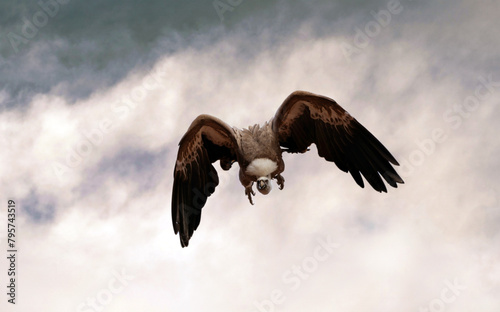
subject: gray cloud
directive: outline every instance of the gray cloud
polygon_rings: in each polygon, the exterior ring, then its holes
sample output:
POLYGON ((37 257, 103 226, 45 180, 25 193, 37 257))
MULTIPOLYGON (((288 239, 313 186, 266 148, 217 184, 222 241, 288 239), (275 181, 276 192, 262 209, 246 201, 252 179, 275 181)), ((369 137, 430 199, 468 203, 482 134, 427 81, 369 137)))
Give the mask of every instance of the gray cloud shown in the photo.
MULTIPOLYGON (((22 247, 19 306, 20 312, 43 308, 53 311, 73 311, 92 297, 107 311, 162 310, 235 310, 258 311, 258 306, 290 311, 316 310, 403 311, 443 306, 449 311, 497 311, 500 280, 499 256, 498 139, 498 109, 500 72, 496 64, 498 11, 496 2, 401 2, 402 9, 349 59, 343 51, 343 42, 354 46, 358 29, 363 31, 376 20, 371 11, 386 10, 390 1, 244 2, 226 15, 222 24, 210 1, 199 7, 192 3, 157 2, 139 7, 128 1, 118 5, 71 1, 35 38, 15 55, 3 44, 2 55, 7 57, 7 92, 0 93, 1 111, 0 162, 10 165, 1 168, 0 189, 19 200, 22 247), (283 99, 295 89, 303 89, 333 97, 383 142, 402 164, 399 170, 407 183, 385 195, 357 187, 351 177, 318 157, 314 145, 307 155, 286 155, 285 190, 255 197, 256 206, 250 206, 238 181, 236 168, 220 174, 220 185, 203 210, 202 221, 187 249, 181 249, 171 227, 170 194, 177 143, 191 121, 200 113, 210 113, 240 128, 269 119, 283 99), (114 274, 123 270, 136 277, 108 301, 103 299, 114 274), (327 238, 339 244, 323 261, 318 258, 318 242, 327 238), (447 290, 454 281, 466 288, 452 294, 447 290), (491 76, 494 81, 488 88, 480 81, 491 76), (73 153, 82 154, 79 161, 67 162, 73 153), (55 162, 66 170, 58 177, 55 162), (274 300, 276 291, 281 291, 283 300, 274 300), (436 141, 435 129, 442 130, 436 141), (101 125, 107 119, 110 129, 101 125), (96 133, 90 144, 89 133, 96 133)), ((3 31, 18 31, 20 18, 36 13, 36 5, 23 3, 0 10, 3 31)))
POLYGON ((301 1, 244 1, 232 11, 224 12, 224 23, 220 19, 211 1, 202 2, 152 1, 145 5, 138 5, 133 1, 108 2, 94 1, 67 1, 66 5, 54 1, 41 1, 47 6, 28 1, 21 4, 3 3, 0 8, 2 25, 0 53, 6 63, 0 64, 3 73, 0 83, 10 95, 10 100, 1 104, 5 107, 26 104, 35 93, 45 93, 62 84, 58 91, 62 95, 72 100, 86 97, 97 90, 113 85, 134 69, 151 66, 160 56, 193 46, 199 48, 224 39, 228 35, 245 32, 249 43, 249 51, 255 50, 254 44, 263 39, 259 36, 265 29, 273 29, 267 43, 278 44, 290 36, 294 36, 298 27, 313 16, 317 35, 326 34, 345 29, 340 22, 353 16, 362 19, 370 16, 362 13, 381 6, 385 1, 366 3, 362 1, 332 3, 328 1, 314 1, 305 3, 301 1), (35 25, 42 14, 49 17, 40 28, 35 25), (25 39, 12 39, 13 34, 25 39), (210 41, 200 39, 207 35, 210 41))

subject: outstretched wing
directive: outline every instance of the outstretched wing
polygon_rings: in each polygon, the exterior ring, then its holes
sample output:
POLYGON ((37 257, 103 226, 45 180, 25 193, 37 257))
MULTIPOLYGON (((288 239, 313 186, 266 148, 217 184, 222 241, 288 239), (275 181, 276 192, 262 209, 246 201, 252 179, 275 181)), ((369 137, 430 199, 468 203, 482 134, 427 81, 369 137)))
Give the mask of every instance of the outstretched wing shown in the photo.
POLYGON ((388 192, 381 176, 393 187, 397 187, 397 183, 405 183, 390 164, 399 165, 397 161, 383 145, 363 126, 332 99, 303 91, 296 91, 291 94, 279 108, 273 120, 273 131, 278 135, 281 147, 288 148, 284 150, 293 153, 304 153, 312 143, 316 144, 319 155, 329 161, 333 161, 342 171, 350 173, 359 186, 364 187, 361 173, 372 187, 379 192, 388 192))
POLYGON ((174 172, 174 179, 172 197, 172 220, 175 234, 179 233, 182 247, 188 246, 189 240, 200 223, 201 211, 207 199, 214 191, 219 182, 217 173, 212 163, 220 159, 222 168, 228 170, 232 161, 236 160, 237 145, 233 130, 224 122, 214 117, 207 115, 201 115, 194 120, 186 133, 180 141, 178 154, 174 172))

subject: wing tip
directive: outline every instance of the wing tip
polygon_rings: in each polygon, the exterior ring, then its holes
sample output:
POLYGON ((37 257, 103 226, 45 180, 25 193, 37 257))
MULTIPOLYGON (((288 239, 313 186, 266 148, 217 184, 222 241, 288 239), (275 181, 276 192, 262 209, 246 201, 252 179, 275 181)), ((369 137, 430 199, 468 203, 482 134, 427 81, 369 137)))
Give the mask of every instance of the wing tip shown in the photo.
POLYGON ((191 239, 185 235, 180 235, 180 241, 182 248, 187 247, 188 247, 189 243, 189 239, 191 239))
POLYGON ((399 162, 389 153, 390 158, 386 160, 388 160, 391 163, 396 166, 400 166, 399 162))

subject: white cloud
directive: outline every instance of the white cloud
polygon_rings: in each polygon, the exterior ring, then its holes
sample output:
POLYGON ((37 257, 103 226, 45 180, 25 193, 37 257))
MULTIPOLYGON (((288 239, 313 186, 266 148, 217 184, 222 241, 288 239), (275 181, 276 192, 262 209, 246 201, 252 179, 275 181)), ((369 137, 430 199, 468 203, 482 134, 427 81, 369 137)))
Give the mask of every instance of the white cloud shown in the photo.
MULTIPOLYGON (((101 298, 102 311, 166 310, 235 310, 258 311, 256 304, 270 308, 274 290, 280 290, 284 299, 272 304, 276 310, 296 311, 338 309, 358 311, 390 311, 413 310, 438 304, 444 288, 456 279, 465 286, 452 302, 444 302, 447 311, 467 311, 473 307, 482 311, 497 311, 500 288, 497 264, 500 256, 498 226, 500 219, 496 157, 500 147, 496 139, 500 87, 486 97, 456 128, 442 117, 446 110, 473 93, 478 82, 470 86, 455 76, 434 75, 432 48, 391 31, 400 25, 395 20, 379 39, 392 41, 384 48, 374 43, 349 63, 339 47, 350 33, 303 40, 293 38, 250 57, 244 55, 239 31, 202 49, 190 49, 162 58, 150 70, 134 71, 117 84, 72 103, 52 93, 36 95, 26 111, 6 111, 1 113, 3 151, 0 155, 2 163, 2 193, 19 201, 19 310, 75 311, 90 298, 101 298), (220 173, 221 183, 203 210, 202 222, 186 249, 182 249, 171 227, 170 206, 173 168, 178 141, 193 119, 202 112, 212 114, 238 127, 269 120, 285 97, 296 88, 331 96, 379 138, 398 159, 413 167, 400 169, 406 184, 385 194, 359 188, 351 177, 318 157, 314 147, 307 155, 286 155, 285 190, 274 189, 268 196, 257 195, 251 207, 237 178, 237 168, 220 173), (328 237, 341 245, 294 289, 282 276, 314 255, 319 240, 328 237), (52 219, 37 223, 23 211, 23 201, 29 196, 50 197, 57 211, 52 219), (134 278, 108 301, 104 294, 116 272, 123 269, 134 278), (51 166, 55 161, 66 167, 71 152, 80 153, 81 161, 58 178, 51 166), (428 152, 418 143, 431 138, 434 128, 441 128, 448 137, 428 152), (96 143, 87 145, 89 135, 96 143)), ((417 22, 402 29, 402 35, 428 28, 417 22)), ((478 18, 474 15, 466 24, 478 25, 478 18)), ((500 73, 492 71, 494 79, 500 80, 500 73)), ((80 311, 93 310, 87 303, 80 311)), ((452 26, 444 34, 455 35, 452 26)), ((310 29, 304 25, 301 36, 310 29)), ((475 76, 491 74, 478 71, 475 76)))

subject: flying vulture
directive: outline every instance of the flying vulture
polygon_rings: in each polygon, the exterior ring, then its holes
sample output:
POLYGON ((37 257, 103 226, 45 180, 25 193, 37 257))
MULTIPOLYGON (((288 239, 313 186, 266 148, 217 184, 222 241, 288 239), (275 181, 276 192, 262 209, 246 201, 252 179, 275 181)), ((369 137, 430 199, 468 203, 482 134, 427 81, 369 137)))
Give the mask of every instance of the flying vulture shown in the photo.
POLYGON ((395 189, 398 183, 405 183, 391 165, 400 165, 389 151, 361 124, 331 98, 302 91, 296 91, 286 98, 272 119, 261 126, 255 125, 243 130, 228 125, 218 118, 208 115, 200 115, 192 123, 180 141, 174 175, 172 198, 172 220, 175 234, 179 233, 182 247, 187 247, 190 239, 200 223, 201 211, 207 199, 215 190, 219 182, 217 172, 213 165, 218 159, 223 170, 229 170, 236 161, 240 167, 239 178, 245 189, 245 194, 253 206, 252 196, 256 196, 252 186, 256 182, 258 191, 263 194, 268 194, 271 190, 271 180, 276 179, 279 188, 283 189, 285 180, 281 174, 285 168, 282 153, 305 153, 312 143, 316 144, 319 156, 330 162, 334 162, 340 170, 350 173, 360 187, 364 187, 362 176, 377 192, 388 192, 383 180, 395 189))

